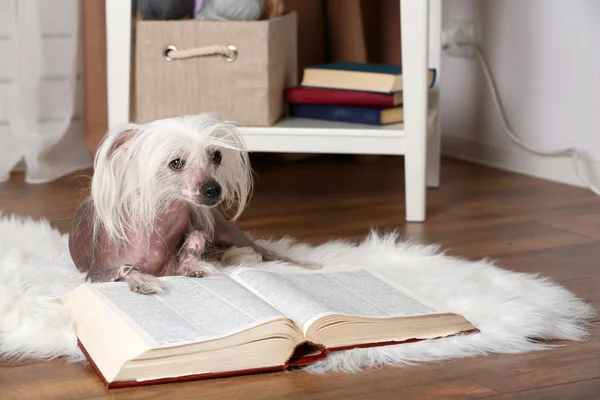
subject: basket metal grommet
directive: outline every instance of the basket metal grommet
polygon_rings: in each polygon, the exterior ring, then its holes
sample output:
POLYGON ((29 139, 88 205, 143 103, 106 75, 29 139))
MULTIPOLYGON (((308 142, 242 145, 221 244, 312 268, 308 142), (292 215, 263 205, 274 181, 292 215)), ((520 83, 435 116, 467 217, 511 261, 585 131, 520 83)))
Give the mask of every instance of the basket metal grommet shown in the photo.
POLYGON ((171 45, 170 45, 166 47, 163 53, 164 57, 166 61, 172 61, 172 58, 169 57, 169 53, 173 51, 177 51, 177 49, 175 46, 171 45))
POLYGON ((233 56, 224 56, 225 60, 228 62, 233 62, 237 59, 238 53, 236 46, 232 45, 228 45, 227 48, 231 51, 232 55, 233 56))

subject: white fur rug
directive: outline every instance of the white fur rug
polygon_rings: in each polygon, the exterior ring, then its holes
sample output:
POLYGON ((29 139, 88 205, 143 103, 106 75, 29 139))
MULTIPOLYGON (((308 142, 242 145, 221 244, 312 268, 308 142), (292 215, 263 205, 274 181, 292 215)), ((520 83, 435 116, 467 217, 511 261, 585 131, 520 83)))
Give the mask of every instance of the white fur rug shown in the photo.
MULTIPOLYGON (((357 371, 365 367, 402 364, 498 353, 518 353, 551 348, 532 339, 552 339, 583 340, 587 336, 586 322, 596 314, 591 307, 561 286, 543 277, 504 270, 485 260, 474 262, 444 255, 438 247, 398 242, 395 234, 380 235, 373 233, 359 244, 337 241, 314 247, 283 239, 262 244, 293 257, 317 261, 329 270, 368 267, 399 280, 413 290, 446 304, 453 311, 462 314, 480 329, 480 333, 378 348, 356 349, 337 353, 305 369, 313 374, 330 371, 357 371)), ((60 298, 83 281, 84 276, 77 272, 69 256, 66 236, 51 228, 48 222, 0 215, 0 358, 27 359, 47 359, 62 356, 73 362, 85 360, 76 345, 76 338, 67 314, 60 304, 60 298)))

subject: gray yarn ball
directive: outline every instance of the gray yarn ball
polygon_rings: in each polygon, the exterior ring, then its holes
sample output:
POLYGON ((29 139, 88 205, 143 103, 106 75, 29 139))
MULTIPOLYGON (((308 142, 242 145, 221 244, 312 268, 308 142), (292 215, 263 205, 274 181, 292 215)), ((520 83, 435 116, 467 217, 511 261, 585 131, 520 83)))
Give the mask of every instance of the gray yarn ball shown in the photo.
POLYGON ((143 20, 174 20, 181 19, 188 15, 192 14, 194 7, 194 0, 137 0, 138 4, 138 9, 143 20))
POLYGON ((195 17, 198 20, 207 20, 219 21, 228 20, 245 21, 258 20, 262 15, 264 7, 264 0, 204 0, 201 8, 195 17))

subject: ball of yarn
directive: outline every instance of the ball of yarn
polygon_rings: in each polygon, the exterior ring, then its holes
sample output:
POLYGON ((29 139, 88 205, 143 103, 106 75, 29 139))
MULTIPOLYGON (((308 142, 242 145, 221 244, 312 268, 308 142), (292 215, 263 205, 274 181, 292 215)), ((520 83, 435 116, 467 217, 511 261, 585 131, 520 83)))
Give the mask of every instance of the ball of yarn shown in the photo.
POLYGON ((143 20, 174 20, 181 19, 192 14, 194 4, 194 0, 137 0, 138 4, 138 9, 143 20))
POLYGON ((196 3, 196 7, 199 8, 195 16, 196 20, 217 21, 231 20, 240 21, 248 21, 260 19, 263 13, 264 4, 264 0, 203 0, 200 4, 196 3))

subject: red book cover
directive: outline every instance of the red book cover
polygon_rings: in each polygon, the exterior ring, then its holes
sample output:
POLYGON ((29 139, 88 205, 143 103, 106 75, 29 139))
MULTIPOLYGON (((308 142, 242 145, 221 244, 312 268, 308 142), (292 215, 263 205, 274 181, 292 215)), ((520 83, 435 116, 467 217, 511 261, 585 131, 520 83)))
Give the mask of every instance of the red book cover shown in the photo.
MULTIPOLYGON (((329 353, 339 351, 352 349, 394 345, 399 344, 417 342, 425 339, 414 338, 405 340, 359 344, 350 346, 331 348, 327 348, 308 342, 303 343, 297 346, 295 352, 290 357, 284 365, 246 370, 229 371, 182 376, 142 381, 126 381, 108 382, 103 375, 87 351, 84 345, 78 340, 78 346, 82 351, 93 369, 107 389, 133 387, 207 379, 264 373, 280 371, 293 367, 299 367, 308 365, 327 357, 329 353)), ((446 337, 459 335, 479 333, 479 329, 475 328, 470 330, 460 332, 446 337)), ((435 340, 435 337, 428 340, 435 340)))
POLYGON ((393 107, 402 104, 402 93, 386 94, 371 92, 349 90, 337 89, 315 88, 297 86, 285 89, 285 101, 289 104, 323 104, 344 105, 367 106, 376 106, 393 107))
POLYGON ((108 382, 92 358, 83 344, 78 340, 77 342, 78 346, 86 358, 90 365, 107 389, 123 388, 161 384, 226 377, 264 373, 280 371, 293 367, 300 367, 310 364, 327 357, 326 350, 318 346, 308 343, 304 343, 298 346, 295 351, 284 365, 244 370, 237 370, 181 376, 177 377, 161 378, 151 380, 137 381, 124 381, 108 382))

